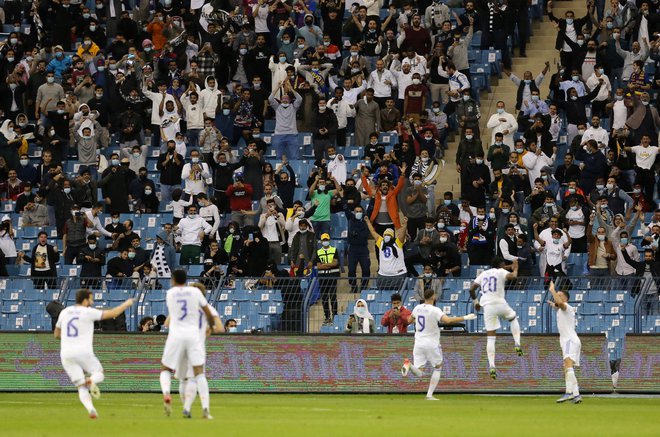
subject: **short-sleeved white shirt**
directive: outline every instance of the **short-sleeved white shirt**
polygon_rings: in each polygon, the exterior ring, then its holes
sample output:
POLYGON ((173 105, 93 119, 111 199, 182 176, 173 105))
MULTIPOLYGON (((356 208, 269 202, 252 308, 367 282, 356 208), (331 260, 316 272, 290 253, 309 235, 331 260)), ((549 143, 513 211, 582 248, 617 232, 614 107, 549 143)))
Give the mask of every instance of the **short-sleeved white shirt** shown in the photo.
POLYGON ((440 340, 440 329, 439 324, 445 313, 440 308, 424 303, 417 306, 413 309, 412 315, 415 319, 415 346, 426 347, 438 347, 440 340))
POLYGON ((651 168, 655 161, 656 157, 658 153, 658 148, 650 145, 647 147, 640 146, 632 146, 631 150, 635 153, 636 165, 641 168, 647 170, 651 168))
POLYGON ((403 243, 396 238, 393 246, 385 246, 384 240, 381 236, 376 242, 376 245, 380 251, 379 256, 379 268, 378 273, 383 276, 397 276, 406 273, 407 269, 405 265, 403 243), (393 247, 396 248, 397 256, 394 255, 393 247))
POLYGON ((505 298, 505 289, 506 277, 509 272, 507 270, 500 268, 491 268, 478 275, 474 282, 480 286, 482 296, 479 300, 481 307, 491 304, 506 303, 505 298))
POLYGON ((576 328, 576 309, 567 303, 566 304, 566 309, 564 310, 557 308, 557 325, 560 336, 560 340, 565 340, 572 339, 577 337, 576 328))
POLYGON ((60 355, 63 357, 81 356, 93 354, 93 344, 94 322, 101 320, 103 311, 79 305, 65 308, 60 314, 56 325, 61 331, 61 350, 60 355))
POLYGON ((169 335, 185 337, 192 336, 197 336, 201 327, 203 316, 202 308, 209 304, 198 288, 189 286, 177 286, 170 288, 167 292, 166 300, 170 321, 170 326, 169 335))

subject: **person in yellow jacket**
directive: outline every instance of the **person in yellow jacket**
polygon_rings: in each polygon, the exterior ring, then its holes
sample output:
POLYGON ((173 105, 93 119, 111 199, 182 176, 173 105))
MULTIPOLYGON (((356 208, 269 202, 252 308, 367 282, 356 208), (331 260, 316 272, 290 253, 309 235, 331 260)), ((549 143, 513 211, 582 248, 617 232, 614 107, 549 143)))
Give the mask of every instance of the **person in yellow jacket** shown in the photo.
POLYGON ((321 235, 321 243, 322 247, 318 249, 315 262, 317 266, 320 290, 320 295, 325 317, 324 325, 332 325, 334 316, 337 316, 337 278, 340 276, 338 251, 335 247, 330 246, 330 236, 327 232, 321 235))

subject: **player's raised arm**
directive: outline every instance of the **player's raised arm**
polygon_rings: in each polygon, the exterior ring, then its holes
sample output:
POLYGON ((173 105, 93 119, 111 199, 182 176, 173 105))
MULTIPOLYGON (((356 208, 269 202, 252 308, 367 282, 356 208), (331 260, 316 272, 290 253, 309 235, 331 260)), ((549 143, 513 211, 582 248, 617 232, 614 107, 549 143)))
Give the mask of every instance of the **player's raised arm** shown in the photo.
POLYGON ((554 306, 562 310, 566 310, 566 303, 564 302, 562 297, 557 293, 555 288, 554 281, 551 281, 549 285, 549 290, 553 297, 554 301, 554 306))
POLYGON ((226 333, 225 328, 220 316, 216 315, 213 316, 214 322, 212 332, 213 334, 226 333))
POLYGON ((103 310, 101 320, 113 319, 124 313, 126 309, 130 308, 135 303, 134 299, 130 298, 118 306, 113 308, 109 310, 103 310))
POLYGON ((201 308, 207 317, 208 325, 214 332, 216 322, 208 304, 206 304, 206 305, 201 308))
POLYGON ((476 314, 471 313, 473 314, 468 314, 464 316, 454 317, 443 315, 441 319, 441 322, 447 324, 452 324, 461 323, 469 320, 473 320, 477 318, 476 314))
POLYGON ((513 259, 512 268, 513 268, 512 272, 507 274, 506 276, 506 280, 512 280, 517 278, 518 274, 518 261, 516 258, 514 261, 513 259))

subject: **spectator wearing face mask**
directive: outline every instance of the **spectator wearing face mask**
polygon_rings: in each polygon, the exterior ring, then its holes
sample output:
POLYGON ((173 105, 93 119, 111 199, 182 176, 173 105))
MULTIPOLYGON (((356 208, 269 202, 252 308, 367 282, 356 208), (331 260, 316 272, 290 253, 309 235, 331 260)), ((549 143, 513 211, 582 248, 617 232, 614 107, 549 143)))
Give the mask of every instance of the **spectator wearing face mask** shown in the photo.
POLYGON ((571 237, 557 228, 551 231, 551 239, 541 239, 538 234, 536 224, 534 228, 535 234, 535 238, 537 242, 537 250, 541 253, 545 255, 545 268, 543 274, 546 274, 554 280, 558 277, 566 276, 566 268, 565 264, 571 251, 571 237))
POLYGON ((188 209, 187 217, 180 220, 178 224, 174 229, 177 234, 181 237, 181 252, 180 265, 197 264, 201 262, 199 258, 201 251, 201 246, 205 236, 210 234, 212 230, 212 226, 208 224, 205 219, 197 215, 197 206, 191 205, 188 209))
POLYGON ((379 264, 378 273, 378 288, 382 290, 396 290, 401 287, 407 274, 405 263, 403 246, 406 239, 406 226, 407 218, 402 219, 402 225, 395 231, 391 228, 386 228, 382 236, 377 233, 370 220, 366 218, 366 222, 370 232, 375 241, 378 255, 379 264))
MULTIPOLYGON (((80 278, 99 278, 103 276, 102 272, 102 268, 105 264, 105 257, 104 250, 97 245, 97 238, 93 235, 89 235, 87 238, 87 244, 81 247, 76 257, 77 261, 77 264, 81 265, 80 278)), ((85 281, 85 286, 92 288, 98 288, 100 284, 99 285, 97 280, 92 283, 85 281)))
POLYGON ((451 241, 449 232, 445 230, 440 231, 439 243, 435 249, 431 263, 434 267, 434 271, 441 277, 449 277, 447 276, 457 277, 461 277, 461 267, 462 263, 458 245, 451 241))
MULTIPOLYGON (((63 229, 63 250, 62 254, 65 259, 65 264, 73 264, 81 250, 85 247, 86 241, 86 234, 87 222, 86 217, 82 214, 78 205, 73 205, 69 212, 69 217, 64 224, 63 229)), ((88 235, 94 238, 94 244, 96 244, 96 235, 88 235)))
POLYGON ((355 305, 353 313, 350 315, 344 333, 361 334, 370 334, 375 333, 375 323, 374 318, 368 310, 367 304, 364 299, 358 299, 355 305))

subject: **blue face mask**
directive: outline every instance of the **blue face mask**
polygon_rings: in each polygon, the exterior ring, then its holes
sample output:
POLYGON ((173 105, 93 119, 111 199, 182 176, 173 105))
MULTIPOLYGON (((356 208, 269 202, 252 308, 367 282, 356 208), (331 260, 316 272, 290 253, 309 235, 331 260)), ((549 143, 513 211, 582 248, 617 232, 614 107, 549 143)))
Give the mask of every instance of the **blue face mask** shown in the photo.
POLYGON ((363 214, 362 212, 359 212, 355 213, 355 216, 356 220, 362 220, 363 218, 363 214))
POLYGON ((624 238, 626 237, 622 238, 621 237, 620 241, 622 245, 627 245, 628 243, 628 238, 624 238))
POLYGON ((568 25, 572 25, 574 21, 572 18, 567 18, 566 20, 566 24, 568 25))

